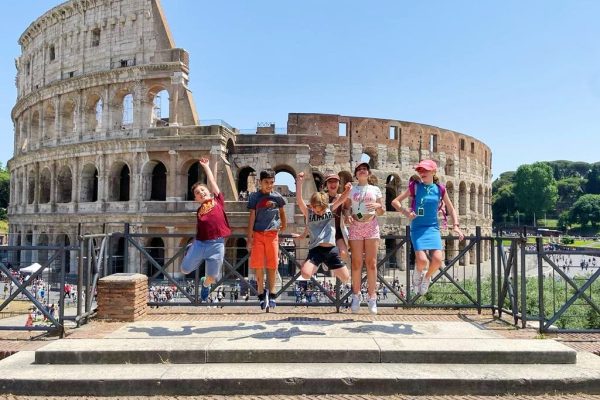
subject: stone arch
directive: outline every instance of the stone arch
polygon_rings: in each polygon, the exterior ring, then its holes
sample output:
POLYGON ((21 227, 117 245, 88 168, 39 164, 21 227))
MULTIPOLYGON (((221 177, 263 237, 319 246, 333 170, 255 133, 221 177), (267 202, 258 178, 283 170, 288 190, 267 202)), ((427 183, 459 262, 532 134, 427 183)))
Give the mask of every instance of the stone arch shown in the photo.
POLYGON ((472 212, 476 212, 477 201, 476 197, 477 193, 476 191, 476 187, 474 183, 471 183, 469 191, 469 210, 472 212))
POLYGON ((30 123, 30 141, 33 143, 37 143, 41 139, 40 134, 40 114, 37 110, 33 111, 33 112, 31 116, 30 123))
POLYGON ((246 166, 241 169, 238 173, 237 187, 240 192, 252 192, 256 190, 256 181, 255 183, 256 175, 256 171, 252 167, 246 166))
POLYGON ((81 173, 81 177, 80 202, 96 202, 98 199, 98 170, 94 164, 86 164, 83 168, 81 173))
POLYGON ((167 178, 168 174, 165 166, 161 161, 153 160, 146 163, 142 169, 142 196, 143 200, 158 201, 165 201, 166 199, 167 178))
MULTIPOLYGON (((37 254, 37 262, 40 264, 44 265, 48 260, 48 249, 46 248, 47 249, 42 249, 38 250, 37 254)), ((37 246, 46 247, 49 245, 49 239, 47 234, 45 233, 41 233, 39 234, 38 235, 37 242, 37 246)))
POLYGON ((109 267, 109 273, 121 273, 125 272, 124 258, 125 252, 125 238, 121 235, 117 235, 119 236, 114 236, 114 239, 111 239, 111 247, 110 251, 111 257, 111 267, 109 267))
POLYGON ((85 115, 85 124, 87 132, 94 132, 99 131, 102 127, 102 123, 104 108, 104 102, 101 96, 97 93, 93 92, 94 93, 89 94, 86 101, 86 106, 84 111, 85 115))
POLYGON ((118 161, 112 164, 110 175, 109 186, 109 201, 129 201, 130 197, 130 167, 123 161, 118 161))
POLYGON ((76 103, 73 99, 67 98, 63 104, 61 108, 61 119, 62 127, 61 132, 64 137, 68 137, 73 135, 77 128, 76 121, 76 103))
POLYGON ((371 169, 377 169, 378 163, 378 153, 377 148, 368 146, 370 147, 365 147, 363 151, 363 155, 361 155, 361 161, 366 154, 369 158, 368 163, 371 169))
POLYGON ((168 90, 162 86, 158 86, 150 89, 148 93, 149 100, 152 105, 150 126, 155 127, 168 126, 169 122, 170 112, 169 108, 170 104, 170 94, 168 90))
POLYGON ((68 203, 72 202, 72 173, 70 167, 67 165, 63 165, 59 171, 57 176, 57 180, 56 203, 68 203))
POLYGON ((52 177, 50 169, 46 167, 41 171, 40 176, 40 182, 39 203, 42 204, 48 203, 50 202, 52 186, 52 177))
POLYGON ((401 186, 401 183, 399 175, 395 173, 391 173, 386 179, 386 185, 385 187, 386 191, 385 198, 386 210, 389 211, 395 211, 395 210, 391 203, 398 195, 399 190, 401 186))
POLYGON ((28 182, 28 190, 27 203, 29 204, 33 204, 35 199, 35 187, 36 185, 35 174, 33 170, 30 170, 27 182, 28 182))
MULTIPOLYGON (((162 266, 164 266, 165 252, 165 244, 162 238, 158 237, 151 237, 148 241, 146 248, 149 254, 156 262, 162 266)), ((163 279, 163 273, 158 269, 147 259, 145 259, 146 263, 146 267, 145 269, 146 275, 152 279, 163 279)))
POLYGON ((194 196, 191 190, 192 186, 196 183, 199 182, 203 184, 207 184, 207 178, 203 168, 198 161, 192 161, 192 163, 188 165, 186 174, 187 176, 186 196, 186 200, 190 201, 194 201, 194 196))
POLYGON ((43 124, 44 128, 44 139, 54 139, 56 136, 56 113, 54 103, 51 99, 45 104, 44 109, 44 120, 43 124))
POLYGON ((133 118, 134 114, 133 105, 133 90, 129 87, 122 87, 114 92, 113 98, 111 102, 111 113, 110 111, 111 120, 115 129, 130 129, 133 125, 133 118), (126 110, 124 106, 127 102, 127 107, 131 107, 126 110))
POLYGON ((464 181, 459 183, 459 196, 458 211, 459 215, 466 215, 467 213, 467 187, 465 182, 464 181))

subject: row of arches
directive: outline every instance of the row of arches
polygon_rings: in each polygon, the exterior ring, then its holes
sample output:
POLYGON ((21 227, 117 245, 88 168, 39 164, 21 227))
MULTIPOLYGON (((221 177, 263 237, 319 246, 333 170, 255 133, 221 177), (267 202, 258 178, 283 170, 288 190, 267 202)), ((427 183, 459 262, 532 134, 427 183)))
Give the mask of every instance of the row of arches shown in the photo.
MULTIPOLYGON (((84 164, 78 177, 74 175, 73 167, 69 165, 58 166, 55 173, 52 166, 43 166, 37 175, 34 169, 29 171, 26 181, 26 192, 23 191, 23 179, 16 179, 16 190, 11 190, 11 204, 44 204, 48 203, 93 202, 100 200, 101 184, 106 184, 106 201, 129 201, 137 197, 133 190, 132 173, 129 164, 124 161, 115 161, 105 174, 106 178, 102 180, 102 175, 95 164, 91 163, 84 164), (77 182, 79 189, 76 193, 77 182)), ((167 189, 168 173, 167 168, 163 162, 156 160, 151 160, 142 167, 140 198, 145 201, 165 201, 167 197, 167 189)), ((193 200, 191 186, 197 182, 206 183, 206 176, 202 167, 196 160, 183 171, 187 178, 185 200, 193 200)))
POLYGON ((170 119, 170 94, 167 86, 162 85, 153 86, 136 100, 137 92, 134 87, 119 88, 110 95, 108 89, 103 91, 91 90, 86 95, 57 97, 43 102, 25 111, 15 119, 15 142, 18 150, 26 150, 36 143, 69 138, 75 136, 92 135, 97 132, 107 130, 132 129, 139 118, 139 127, 155 127, 168 126, 170 119), (138 110, 138 108, 149 108, 146 110, 138 110))

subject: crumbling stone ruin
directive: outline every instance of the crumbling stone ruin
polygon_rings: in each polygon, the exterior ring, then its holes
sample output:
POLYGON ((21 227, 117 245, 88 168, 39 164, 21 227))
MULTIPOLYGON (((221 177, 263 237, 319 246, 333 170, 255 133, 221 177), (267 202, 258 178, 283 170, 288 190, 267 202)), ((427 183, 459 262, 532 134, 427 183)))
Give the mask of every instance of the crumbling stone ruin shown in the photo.
MULTIPOLYGON (((329 169, 340 174, 343 182, 351 180, 354 165, 366 156, 388 205, 388 211, 380 220, 384 233, 402 233, 407 221, 389 207, 390 201, 406 187, 415 163, 428 157, 438 162, 440 178, 459 213, 466 234, 473 234, 475 226, 481 226, 483 234, 491 234, 491 151, 485 144, 471 136, 424 124, 396 120, 323 114, 290 113, 284 135, 272 125, 259 126, 254 134, 246 134, 222 121, 201 121, 188 86, 190 57, 184 49, 176 47, 158 0, 69 0, 49 10, 33 22, 20 37, 21 55, 15 60, 17 100, 12 112, 15 136, 14 157, 10 160, 11 188, 9 214, 11 245, 76 244, 79 235, 123 231, 124 222, 130 224, 132 232, 152 234, 144 242, 157 255, 170 258, 188 239, 163 236, 167 234, 191 234, 195 228, 191 184, 205 179, 197 159, 209 153, 218 163, 218 181, 227 201, 228 217, 236 233, 245 233, 248 217, 245 201, 239 201, 239 194, 255 188, 254 174, 267 167, 294 175, 303 170, 307 175, 305 193, 314 192, 329 169)), ((152 273, 152 267, 139 259, 139 253, 129 249, 130 263, 112 265, 112 272, 152 273)), ((112 254, 124 254, 123 238, 112 242, 112 254)), ((290 222, 290 231, 296 231, 303 222, 299 216, 290 222)), ((228 245, 245 247, 244 238, 230 238, 228 245)), ((70 258, 67 273, 75 273, 76 260, 70 258)), ((457 252, 459 244, 448 241, 447 250, 457 252)), ((296 211, 292 202, 286 211, 290 219, 296 211)), ((382 240, 382 252, 395 241, 382 240)), ((475 256, 471 251, 464 262, 475 256)))

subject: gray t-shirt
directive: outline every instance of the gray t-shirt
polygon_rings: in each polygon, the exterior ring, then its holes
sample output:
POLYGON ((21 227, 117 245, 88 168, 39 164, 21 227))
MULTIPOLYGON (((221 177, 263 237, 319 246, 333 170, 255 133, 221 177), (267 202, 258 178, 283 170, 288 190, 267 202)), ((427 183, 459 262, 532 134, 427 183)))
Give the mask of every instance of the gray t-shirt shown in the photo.
POLYGON ((308 219, 307 224, 309 231, 309 242, 308 247, 311 249, 318 246, 323 243, 331 244, 332 246, 336 246, 335 232, 335 216, 329 207, 328 207, 322 216, 313 212, 311 208, 308 208, 308 219))
POLYGON ((255 210, 255 222, 253 227, 253 231, 275 231, 279 230, 281 223, 279 212, 279 208, 283 207, 286 203, 286 201, 278 192, 262 193, 261 190, 250 194, 248 201, 247 208, 255 210))

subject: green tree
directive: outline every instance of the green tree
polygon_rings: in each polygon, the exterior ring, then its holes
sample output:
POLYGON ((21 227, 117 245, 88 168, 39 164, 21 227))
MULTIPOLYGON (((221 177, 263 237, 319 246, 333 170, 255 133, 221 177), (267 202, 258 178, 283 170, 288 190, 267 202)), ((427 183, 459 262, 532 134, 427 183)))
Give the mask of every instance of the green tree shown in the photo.
POLYGON ((558 196, 558 192, 552 169, 546 162, 539 162, 529 165, 521 165, 517 170, 514 179, 514 191, 517 207, 531 217, 535 214, 541 215, 541 213, 554 209, 558 196))
POLYGON ((569 210, 571 207, 580 196, 584 194, 583 189, 585 182, 583 178, 576 176, 571 176, 557 181, 558 199, 556 209, 558 213, 569 210))
POLYGON ((515 196, 513 190, 513 184, 509 184, 500 187, 492 197, 492 205, 493 219, 498 222, 503 221, 516 210, 515 203, 515 196))
POLYGON ((7 208, 9 203, 10 195, 10 175, 7 168, 6 169, 0 161, 0 208, 7 208))
POLYGON ((590 222, 594 228, 600 221, 600 195, 592 194, 585 194, 576 201, 570 211, 569 216, 571 223, 579 223, 583 226, 586 226, 590 222))
POLYGON ((600 162, 592 165, 587 175, 587 182, 585 188, 585 192, 588 194, 600 194, 600 162))

